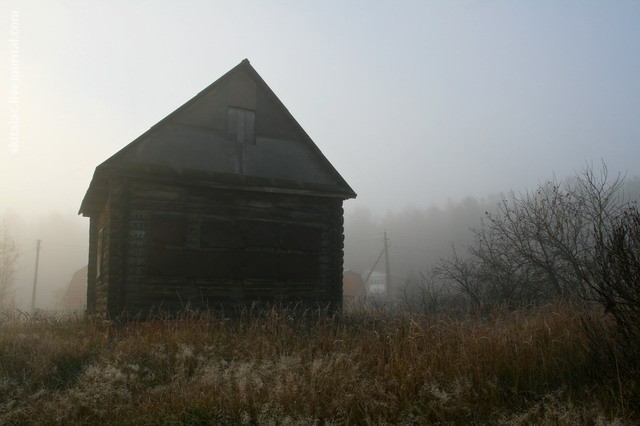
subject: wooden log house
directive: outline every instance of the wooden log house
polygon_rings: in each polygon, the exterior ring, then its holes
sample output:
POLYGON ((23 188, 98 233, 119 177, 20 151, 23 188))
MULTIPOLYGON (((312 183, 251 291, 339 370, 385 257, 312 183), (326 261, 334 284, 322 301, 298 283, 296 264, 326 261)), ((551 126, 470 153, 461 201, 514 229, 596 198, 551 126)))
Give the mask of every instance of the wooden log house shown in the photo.
POLYGON ((246 59, 96 168, 78 213, 90 218, 87 294, 87 312, 106 317, 128 316, 158 311, 175 312, 186 308, 197 309, 221 308, 233 310, 257 301, 316 305, 340 304, 342 299, 343 235, 343 200, 357 196, 246 59))

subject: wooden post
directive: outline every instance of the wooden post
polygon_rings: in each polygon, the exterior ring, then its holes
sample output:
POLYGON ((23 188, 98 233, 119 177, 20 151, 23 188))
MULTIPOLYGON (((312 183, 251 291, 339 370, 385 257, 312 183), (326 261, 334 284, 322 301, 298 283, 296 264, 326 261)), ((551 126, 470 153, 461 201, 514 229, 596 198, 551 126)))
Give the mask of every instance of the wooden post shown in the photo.
POLYGON ((39 255, 41 247, 41 240, 37 239, 36 252, 36 256, 35 269, 33 286, 31 304, 31 313, 35 312, 36 293, 38 273, 39 257, 39 255))
POLYGON ((388 241, 387 232, 385 229, 384 234, 384 241, 385 263, 386 279, 387 291, 387 295, 390 295, 391 291, 391 274, 389 257, 388 248, 389 248, 388 241))

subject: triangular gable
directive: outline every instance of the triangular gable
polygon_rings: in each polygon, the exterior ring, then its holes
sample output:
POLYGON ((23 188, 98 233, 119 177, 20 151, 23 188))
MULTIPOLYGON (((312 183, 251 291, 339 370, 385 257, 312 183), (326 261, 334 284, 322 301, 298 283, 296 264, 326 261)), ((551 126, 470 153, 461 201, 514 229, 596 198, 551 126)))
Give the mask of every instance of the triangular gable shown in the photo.
POLYGON ((282 103, 246 59, 96 168, 95 174, 80 211, 85 212, 90 202, 104 185, 103 176, 116 171, 158 170, 165 174, 195 173, 214 183, 222 178, 225 182, 237 182, 240 187, 252 182, 268 183, 274 189, 304 188, 313 190, 320 195, 328 195, 346 199, 356 195, 282 103), (240 126, 240 132, 254 137, 245 141, 234 133, 236 126, 240 126), (231 120, 246 120, 239 124, 231 120))

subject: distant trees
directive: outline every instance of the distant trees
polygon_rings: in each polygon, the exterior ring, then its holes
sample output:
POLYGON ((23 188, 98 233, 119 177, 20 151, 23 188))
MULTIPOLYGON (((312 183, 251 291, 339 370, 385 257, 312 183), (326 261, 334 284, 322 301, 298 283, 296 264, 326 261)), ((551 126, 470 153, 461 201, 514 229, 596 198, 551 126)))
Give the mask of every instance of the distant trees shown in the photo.
POLYGON ((451 201, 441 206, 432 206, 426 209, 415 207, 409 207, 378 217, 365 208, 347 209, 345 216, 345 269, 351 269, 362 273, 371 268, 383 247, 383 234, 386 230, 390 240, 390 259, 397 295, 402 296, 405 285, 413 286, 418 285, 421 270, 430 270, 440 259, 450 254, 452 245, 469 244, 473 239, 473 235, 469 229, 479 226, 483 212, 494 208, 497 198, 483 199, 468 197, 459 201, 451 201))
POLYGON ((0 227, 0 307, 4 307, 12 305, 13 301, 13 297, 12 288, 15 276, 15 268, 16 262, 19 256, 19 251, 17 245, 9 233, 7 224, 3 221, 0 227))

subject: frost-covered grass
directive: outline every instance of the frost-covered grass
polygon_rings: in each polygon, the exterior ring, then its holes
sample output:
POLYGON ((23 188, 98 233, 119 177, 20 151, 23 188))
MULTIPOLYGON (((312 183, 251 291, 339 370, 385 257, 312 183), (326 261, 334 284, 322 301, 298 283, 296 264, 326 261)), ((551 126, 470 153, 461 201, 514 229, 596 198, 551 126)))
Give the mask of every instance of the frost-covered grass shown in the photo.
POLYGON ((281 308, 232 320, 194 315, 181 319, 129 323, 119 327, 104 322, 70 318, 5 317, 0 324, 0 424, 345 424, 387 423, 400 424, 448 423, 521 424, 625 424, 640 421, 638 413, 624 395, 636 385, 620 377, 614 383, 603 379, 600 369, 589 356, 582 323, 586 314, 583 308, 557 304, 541 308, 458 317, 409 315, 379 309, 350 311, 338 316, 317 312, 301 317, 281 308))

